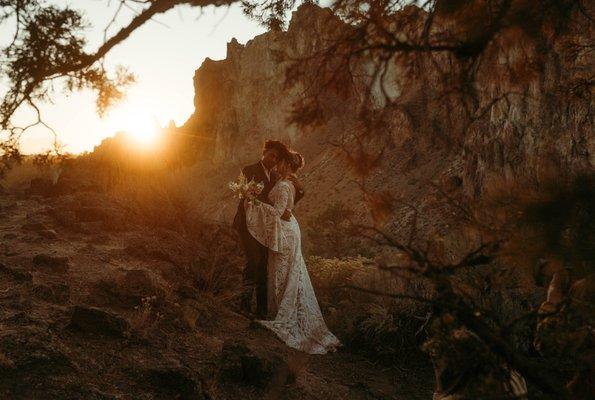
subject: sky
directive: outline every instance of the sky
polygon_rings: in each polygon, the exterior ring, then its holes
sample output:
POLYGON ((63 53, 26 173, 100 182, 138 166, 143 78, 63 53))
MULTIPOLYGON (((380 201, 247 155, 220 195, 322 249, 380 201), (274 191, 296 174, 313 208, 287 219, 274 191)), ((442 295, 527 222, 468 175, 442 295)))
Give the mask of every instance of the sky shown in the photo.
MULTIPOLYGON (((217 60, 226 58, 226 45, 233 37, 243 44, 265 30, 262 26, 244 16, 239 6, 235 5, 227 8, 208 7, 203 9, 181 6, 160 15, 137 30, 125 41, 108 53, 105 64, 109 67, 123 65, 136 75, 137 82, 128 88, 126 100, 115 106, 103 119, 96 114, 94 94, 89 90, 67 94, 60 91, 53 96, 51 104, 44 103, 41 108, 44 120, 57 132, 65 152, 76 153, 90 151, 106 137, 113 136, 116 132, 140 126, 154 125, 165 126, 172 119, 180 126, 194 111, 193 100, 194 95, 193 78, 195 71, 206 57, 217 60)), ((89 43, 88 51, 95 49, 103 42, 103 30, 112 17, 118 2, 114 0, 75 0, 67 1, 55 0, 54 2, 84 11, 88 21, 92 25, 87 36, 89 43)), ((49 149, 53 142, 53 135, 41 126, 26 132, 21 142, 21 148, 24 153, 35 153, 49 149)), ((30 110, 23 110, 15 116, 14 122, 25 124, 34 117, 30 110)), ((126 10, 112 29, 112 34, 131 19, 132 11, 126 10)), ((8 37, 9 27, 0 27, 0 36, 8 37)))

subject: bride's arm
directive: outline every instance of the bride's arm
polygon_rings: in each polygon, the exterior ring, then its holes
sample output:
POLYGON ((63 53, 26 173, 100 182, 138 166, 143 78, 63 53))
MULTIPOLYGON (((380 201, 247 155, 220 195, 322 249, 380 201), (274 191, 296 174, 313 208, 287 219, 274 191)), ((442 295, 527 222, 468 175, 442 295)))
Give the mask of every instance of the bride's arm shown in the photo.
POLYGON ((282 184, 277 195, 272 200, 272 205, 264 203, 259 203, 264 207, 272 214, 276 217, 281 218, 284 214, 287 208, 290 194, 290 190, 287 184, 282 184))
POLYGON ((246 211, 251 213, 254 217, 259 219, 265 216, 284 219, 282 218, 286 213, 291 194, 291 190, 288 184, 282 184, 278 189, 270 193, 274 195, 270 199, 272 204, 261 202, 245 202, 246 211), (259 218, 255 216, 260 215, 259 218))
POLYGON ((245 202, 246 212, 246 224, 249 232, 255 239, 263 245, 274 251, 279 251, 282 246, 283 236, 281 218, 288 204, 290 193, 290 188, 285 183, 277 189, 271 199, 274 205, 261 202, 245 202))

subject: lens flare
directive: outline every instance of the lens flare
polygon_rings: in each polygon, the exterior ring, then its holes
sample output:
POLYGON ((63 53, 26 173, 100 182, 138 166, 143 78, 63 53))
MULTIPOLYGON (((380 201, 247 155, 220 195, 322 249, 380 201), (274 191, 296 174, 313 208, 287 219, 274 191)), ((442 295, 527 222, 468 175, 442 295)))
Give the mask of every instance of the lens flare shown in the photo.
POLYGON ((156 117, 140 108, 126 104, 110 112, 108 125, 113 132, 120 131, 124 132, 137 143, 144 146, 150 146, 155 144, 160 135, 161 129, 156 117))

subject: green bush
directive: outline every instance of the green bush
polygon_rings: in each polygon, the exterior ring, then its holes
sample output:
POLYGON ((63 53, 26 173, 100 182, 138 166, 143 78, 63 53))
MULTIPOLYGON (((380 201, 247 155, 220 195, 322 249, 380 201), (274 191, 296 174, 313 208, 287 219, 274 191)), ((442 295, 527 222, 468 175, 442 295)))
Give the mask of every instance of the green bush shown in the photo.
POLYGON ((400 360, 417 358, 421 356, 423 360, 427 359, 419 350, 425 338, 423 328, 429 310, 414 301, 381 297, 353 289, 344 288, 349 285, 360 287, 370 286, 377 268, 371 260, 364 257, 338 258, 327 258, 312 256, 307 262, 313 284, 319 301, 330 329, 337 334, 345 345, 352 349, 362 351, 387 360, 400 360))

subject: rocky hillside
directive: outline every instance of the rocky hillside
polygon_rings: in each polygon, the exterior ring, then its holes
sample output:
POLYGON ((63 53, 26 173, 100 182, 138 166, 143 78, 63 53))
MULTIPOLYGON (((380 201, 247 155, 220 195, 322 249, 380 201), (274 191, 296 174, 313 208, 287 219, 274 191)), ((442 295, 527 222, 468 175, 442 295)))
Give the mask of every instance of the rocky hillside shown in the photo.
POLYGON ((225 305, 220 288, 213 291, 212 266, 227 279, 224 288, 228 290, 238 272, 232 253, 236 246, 232 241, 225 260, 218 259, 215 250, 227 241, 225 235, 215 238, 202 258, 195 253, 200 242, 188 243, 188 238, 171 229, 157 229, 135 223, 134 211, 110 196, 93 190, 47 192, 34 183, 28 195, 1 194, 0 199, 0 394, 1 399, 95 399, 99 400, 156 399, 346 399, 429 399, 432 385, 427 369, 405 370, 373 364, 351 350, 320 357, 308 357, 288 349, 269 332, 252 326, 248 320, 225 305))
MULTIPOLYGON (((436 221, 451 222, 430 200, 430 181, 470 198, 479 196, 501 181, 527 180, 536 184, 557 174, 593 170, 594 154, 592 89, 583 85, 594 65, 588 51, 571 51, 567 49, 584 47, 593 33, 593 27, 578 12, 564 28, 544 25, 538 33, 513 26, 503 29, 487 47, 481 62, 474 66, 477 98, 472 109, 463 108, 455 96, 444 96, 439 78, 442 70, 452 71, 466 67, 464 59, 442 54, 396 57, 390 61, 384 81, 384 89, 367 74, 373 62, 362 56, 357 62, 357 74, 338 91, 328 90, 322 99, 326 122, 307 131, 287 122, 294 103, 303 96, 304 83, 290 88, 286 87, 286 72, 292 60, 303 59, 323 48, 330 39, 350 29, 327 9, 308 4, 294 12, 288 29, 265 33, 242 45, 234 40, 228 44, 227 58, 219 61, 207 59, 196 72, 194 80, 196 110, 183 129, 201 137, 197 152, 206 165, 197 187, 207 187, 201 205, 210 214, 229 221, 235 207, 225 188, 226 181, 235 177, 241 165, 257 159, 264 138, 276 138, 287 142, 305 155, 306 166, 302 173, 308 193, 298 209, 304 223, 315 217, 334 199, 353 205, 363 214, 361 194, 340 150, 328 143, 352 132, 364 129, 356 116, 366 101, 372 101, 371 110, 384 110, 383 132, 390 140, 381 144, 385 147, 379 167, 369 178, 368 190, 387 190, 420 207, 429 234, 442 232, 436 221), (364 99, 358 89, 363 85, 372 85, 372 99, 364 99), (382 91, 397 105, 386 110, 382 91)), ((416 7, 409 7, 396 14, 394 26, 404 35, 417 39, 423 28, 424 12, 416 7)), ((447 16, 435 23, 437 27, 449 24, 447 16)))

